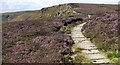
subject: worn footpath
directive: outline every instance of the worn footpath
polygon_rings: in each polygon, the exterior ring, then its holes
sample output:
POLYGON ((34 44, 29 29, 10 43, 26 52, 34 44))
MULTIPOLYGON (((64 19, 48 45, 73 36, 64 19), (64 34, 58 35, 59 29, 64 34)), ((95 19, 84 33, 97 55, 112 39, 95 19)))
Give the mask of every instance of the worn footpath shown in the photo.
POLYGON ((77 46, 78 48, 82 48, 84 49, 80 51, 85 54, 85 57, 89 59, 89 61, 90 59, 92 63, 108 63, 111 61, 105 57, 104 53, 100 52, 97 48, 93 43, 90 42, 92 41, 87 40, 85 36, 82 34, 81 30, 83 26, 85 23, 78 25, 72 29, 72 39, 74 40, 75 44, 72 46, 77 46))

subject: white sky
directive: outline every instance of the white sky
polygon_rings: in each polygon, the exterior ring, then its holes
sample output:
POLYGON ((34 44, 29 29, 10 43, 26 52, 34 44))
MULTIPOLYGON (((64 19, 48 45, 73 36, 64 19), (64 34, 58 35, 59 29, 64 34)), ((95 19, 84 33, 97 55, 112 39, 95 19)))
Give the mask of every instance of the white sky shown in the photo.
POLYGON ((47 7, 60 4, 69 3, 88 3, 103 4, 118 4, 119 0, 4 0, 0 1, 0 13, 3 12, 13 12, 17 11, 32 10, 38 10, 44 7, 47 7), (2 6, 2 10, 1 8, 2 6))

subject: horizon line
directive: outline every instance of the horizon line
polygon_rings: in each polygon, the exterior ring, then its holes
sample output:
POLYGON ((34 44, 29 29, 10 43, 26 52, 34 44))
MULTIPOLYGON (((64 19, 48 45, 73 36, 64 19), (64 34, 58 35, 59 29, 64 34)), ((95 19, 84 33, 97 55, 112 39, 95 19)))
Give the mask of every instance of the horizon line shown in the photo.
MULTIPOLYGON (((52 7, 52 6, 56 6, 57 5, 53 5, 51 6, 49 6, 43 7, 39 9, 30 9, 22 10, 10 11, 0 12, 0 14, 8 13, 21 12, 33 11, 37 10, 35 11, 40 10, 43 8, 52 7)), ((120 1, 118 3, 114 2, 115 3, 111 2, 110 4, 110 2, 98 3, 78 3, 81 4, 97 4, 95 5, 99 4, 103 5, 101 4, 107 5, 119 5, 120 1), (112 4, 112 3, 113 3, 114 4, 112 4)), ((71 4, 69 3, 64 3, 60 4, 56 4, 58 5, 67 4, 71 4)))

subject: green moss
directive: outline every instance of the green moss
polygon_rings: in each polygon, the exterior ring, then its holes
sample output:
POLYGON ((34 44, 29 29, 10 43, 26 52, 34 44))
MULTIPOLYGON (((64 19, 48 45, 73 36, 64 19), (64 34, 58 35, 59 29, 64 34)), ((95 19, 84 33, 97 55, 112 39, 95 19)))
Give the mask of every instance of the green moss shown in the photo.
POLYGON ((111 58, 111 63, 116 63, 116 65, 119 65, 120 64, 120 60, 117 58, 113 58, 112 60, 111 58))
POLYGON ((64 32, 65 30, 65 28, 60 28, 60 31, 64 32))
POLYGON ((74 8, 74 10, 81 9, 83 8, 74 8))
POLYGON ((72 48, 73 52, 79 51, 80 52, 82 50, 84 50, 84 48, 76 47, 78 46, 73 46, 72 48))
POLYGON ((105 52, 104 50, 104 52, 108 59, 110 59, 111 62, 109 63, 113 63, 120 64, 120 62, 118 58, 120 57, 120 53, 119 55, 118 50, 114 51, 109 51, 105 52))
POLYGON ((68 20, 68 18, 64 18, 61 20, 68 20))
POLYGON ((73 59, 73 63, 91 63, 91 61, 89 59, 85 58, 85 55, 81 53, 77 53, 75 58, 73 59))
POLYGON ((68 55, 67 54, 64 58, 60 58, 62 59, 64 63, 71 63, 72 60, 69 58, 72 58, 68 55))
POLYGON ((72 11, 67 10, 66 13, 70 13, 72 11))
POLYGON ((83 35, 86 36, 85 31, 82 31, 83 35))
POLYGON ((119 53, 118 55, 118 50, 114 51, 107 51, 106 54, 108 58, 113 59, 111 58, 116 58, 120 57, 119 53))
POLYGON ((88 38, 86 39, 90 41, 90 38, 88 38))

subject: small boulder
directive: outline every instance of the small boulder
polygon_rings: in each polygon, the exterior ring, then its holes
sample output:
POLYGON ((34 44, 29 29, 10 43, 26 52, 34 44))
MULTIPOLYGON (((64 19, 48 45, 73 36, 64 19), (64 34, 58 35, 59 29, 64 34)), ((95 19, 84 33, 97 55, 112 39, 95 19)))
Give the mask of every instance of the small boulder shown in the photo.
POLYGON ((15 43, 18 45, 25 44, 23 41, 19 41, 15 43))

